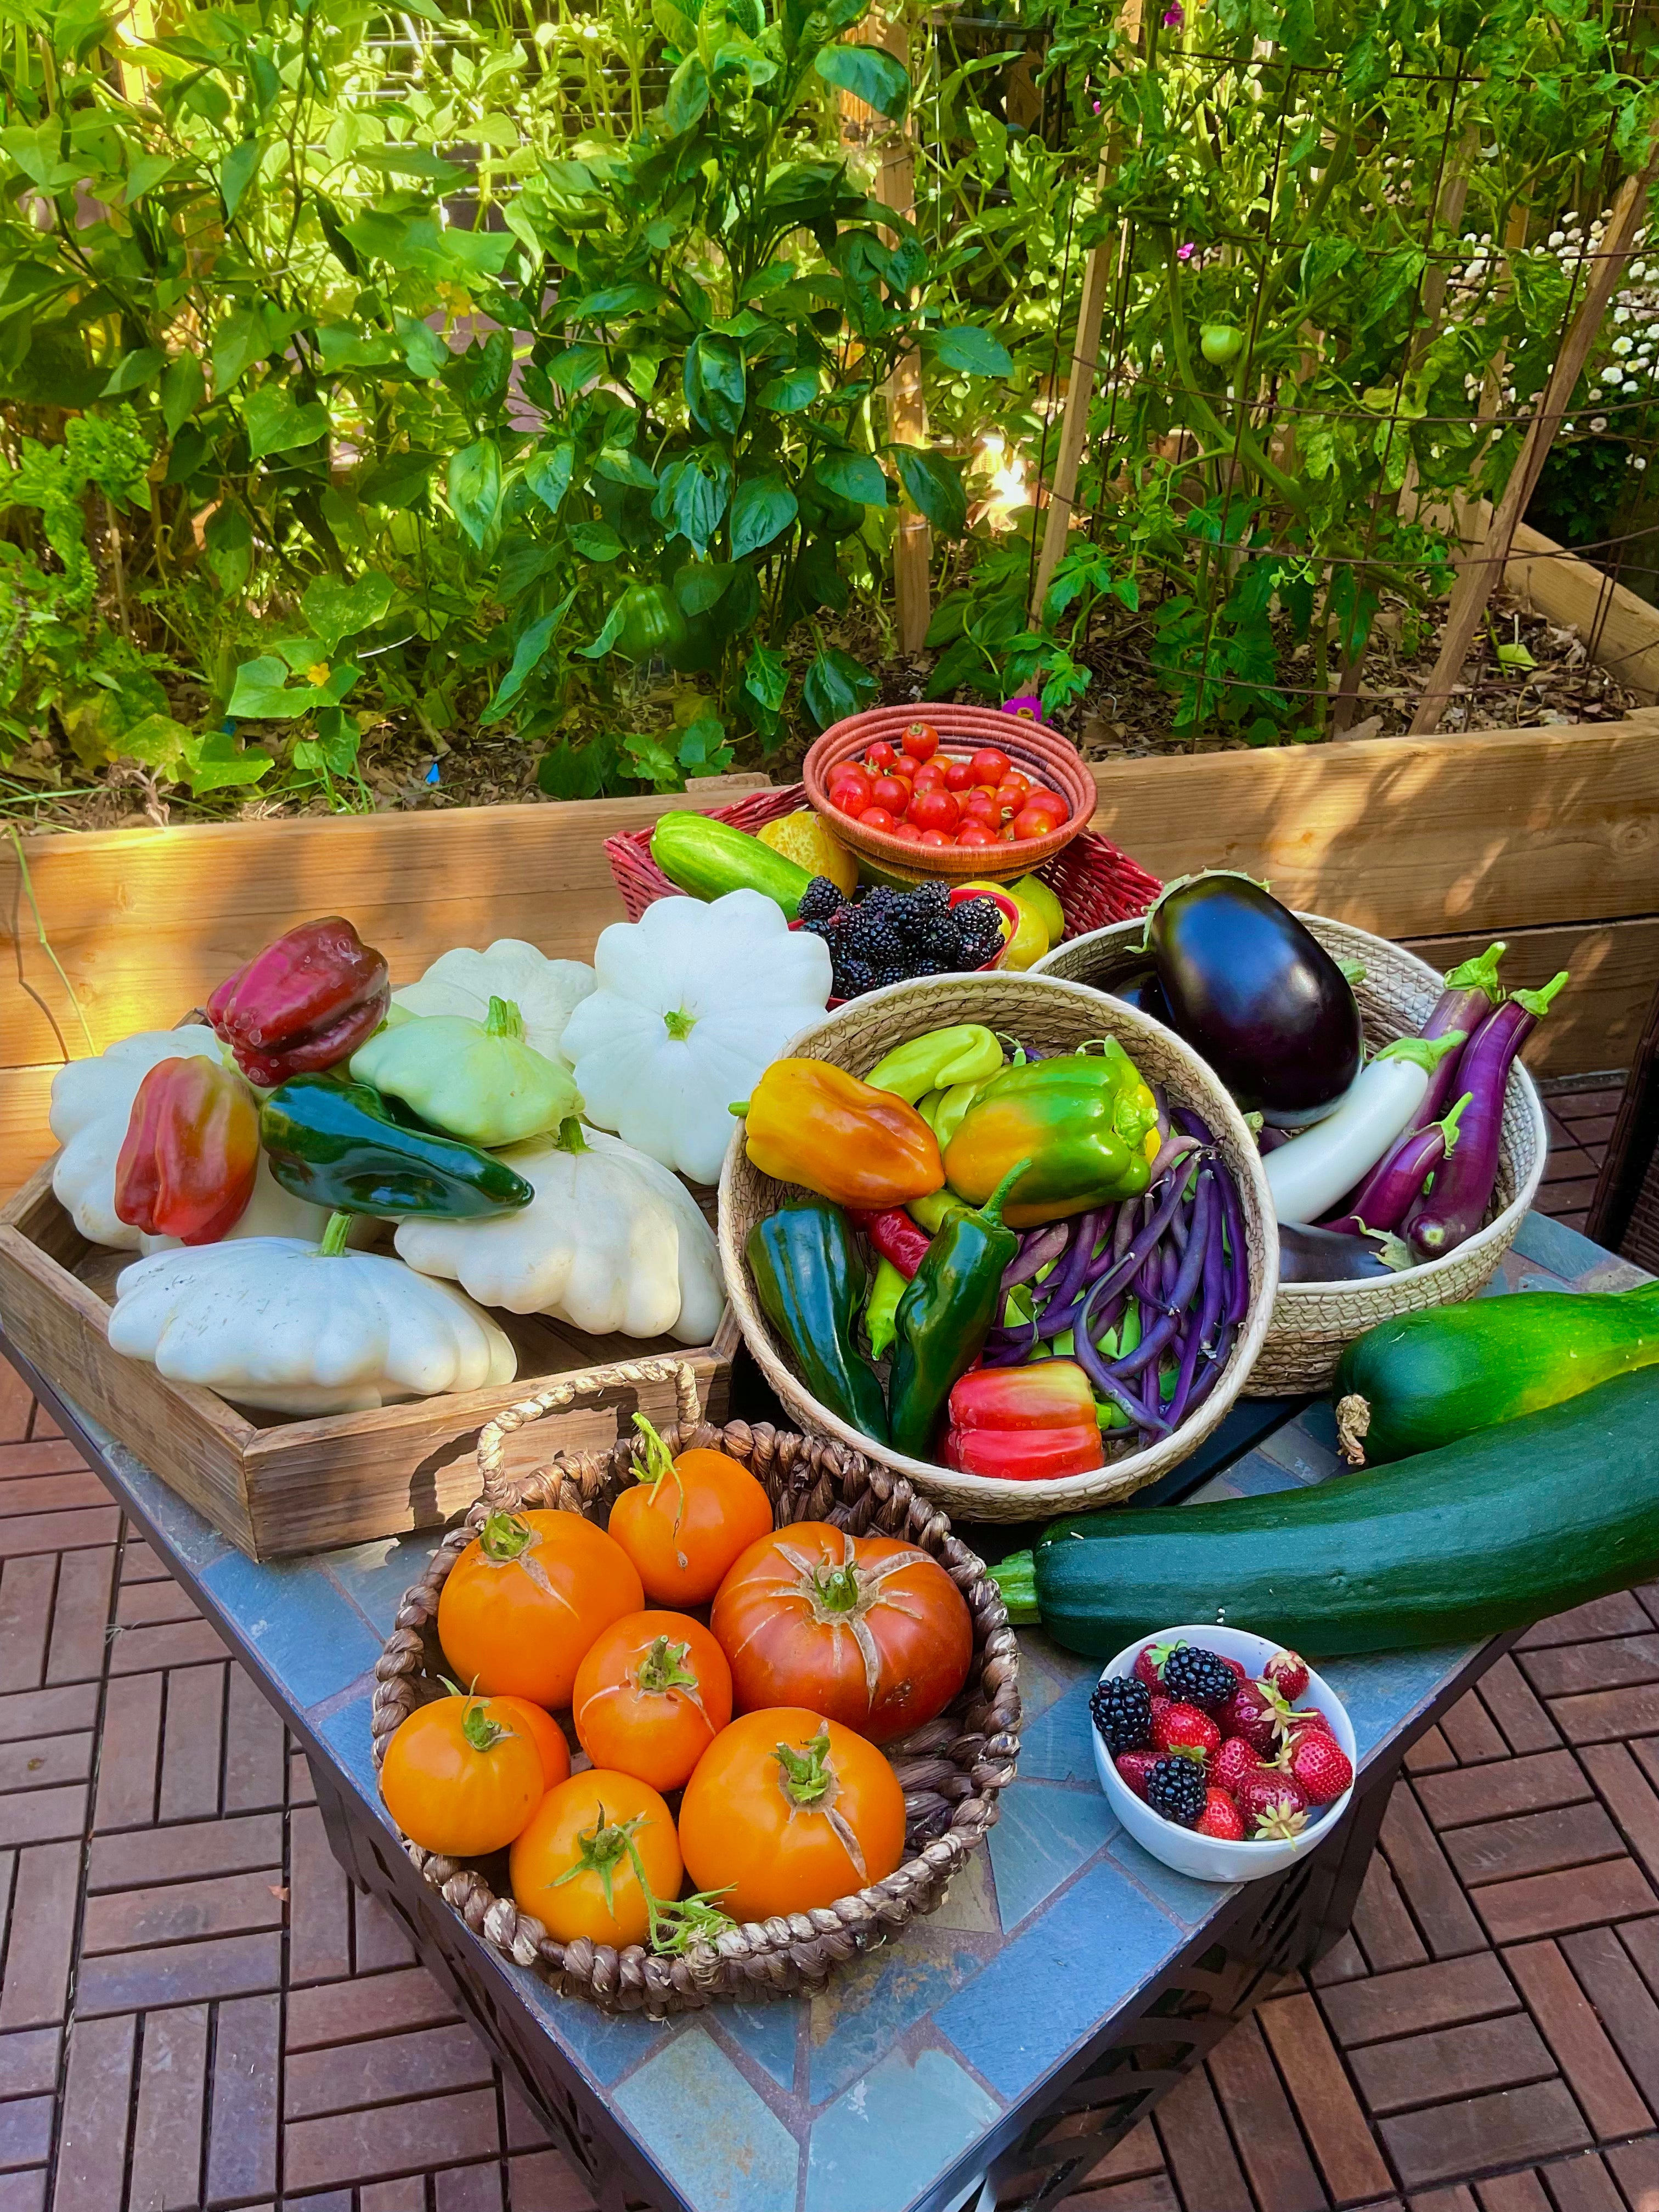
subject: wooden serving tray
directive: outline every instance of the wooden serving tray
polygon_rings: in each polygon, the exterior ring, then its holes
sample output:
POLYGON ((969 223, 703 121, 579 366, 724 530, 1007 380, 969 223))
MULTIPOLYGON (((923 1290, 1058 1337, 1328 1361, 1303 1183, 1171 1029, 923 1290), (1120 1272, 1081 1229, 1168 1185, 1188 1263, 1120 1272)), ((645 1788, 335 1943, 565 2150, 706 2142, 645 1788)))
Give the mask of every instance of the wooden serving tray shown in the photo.
MULTIPOLYGON (((242 1551, 257 1559, 332 1548, 440 1524, 470 1506, 478 1492, 476 1443, 484 1424, 554 1381, 617 1363, 666 1358, 691 1364, 708 1420, 725 1421, 737 1328, 727 1309, 710 1345, 689 1348, 666 1338, 593 1337, 543 1316, 492 1312, 520 1352, 519 1376, 509 1385, 319 1419, 239 1411, 209 1389, 175 1383, 110 1348, 106 1330, 115 1276, 137 1255, 88 1245, 55 1199, 49 1161, 0 1212, 0 1322, 18 1351, 69 1398, 95 1418, 242 1551)), ((508 1443, 508 1466, 526 1474, 562 1451, 599 1450, 629 1433, 635 1409, 664 1427, 676 1420, 674 1382, 666 1370, 663 1380, 601 1389, 592 1401, 543 1420, 508 1443)))

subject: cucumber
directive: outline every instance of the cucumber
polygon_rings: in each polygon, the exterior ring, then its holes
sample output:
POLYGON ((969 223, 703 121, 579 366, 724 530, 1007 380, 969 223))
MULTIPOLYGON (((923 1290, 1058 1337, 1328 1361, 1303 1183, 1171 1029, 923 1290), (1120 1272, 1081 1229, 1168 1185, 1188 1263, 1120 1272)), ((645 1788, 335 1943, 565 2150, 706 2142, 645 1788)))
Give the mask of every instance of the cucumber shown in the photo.
MULTIPOLYGON (((1087 1655, 1111 1656, 1138 1636, 1173 1623, 1211 1620, 1256 1632, 1316 1656, 1479 1639, 1644 1581, 1659 1571, 1659 1368, 1621 1375, 1576 1398, 1393 1466, 1338 1476, 1311 1488, 1199 1505, 1103 1511, 1054 1523, 1032 1557, 1036 1608, 1046 1630, 1063 1645, 1087 1655)), ((1021 1595, 1022 1563, 1011 1558, 995 1572, 1014 1613, 1021 1595)))
POLYGON ((711 901, 732 890, 750 887, 775 900, 788 920, 793 920, 811 878, 806 870, 734 825, 692 812, 669 812, 660 817, 652 836, 651 855, 670 881, 696 897, 711 901))
POLYGON ((1334 1391, 1344 1454, 1354 1465, 1386 1463, 1446 1445, 1481 1429, 1567 1401, 1622 1372, 1659 1363, 1659 1281, 1618 1293, 1541 1292, 1510 1294, 1402 1315, 1373 1328, 1347 1349, 1338 1368, 1334 1391))

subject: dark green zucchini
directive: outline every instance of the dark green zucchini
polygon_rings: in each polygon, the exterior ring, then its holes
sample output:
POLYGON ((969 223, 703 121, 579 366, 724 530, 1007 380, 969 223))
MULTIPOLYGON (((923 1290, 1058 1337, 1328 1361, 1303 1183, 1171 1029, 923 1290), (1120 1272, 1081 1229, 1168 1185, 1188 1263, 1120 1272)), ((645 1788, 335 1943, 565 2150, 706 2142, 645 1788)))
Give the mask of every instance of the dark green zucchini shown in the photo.
POLYGON ((1659 1281, 1617 1293, 1534 1292, 1502 1295, 1399 1316, 1374 1328, 1350 1346, 1339 1365, 1333 1389, 1344 1454, 1354 1465, 1385 1463, 1440 1448, 1474 1431, 1567 1401, 1620 1373, 1659 1363, 1659 1281))
MULTIPOLYGON (((1111 1655, 1142 1632, 1177 1623, 1221 1622, 1274 1638, 1314 1656, 1475 1639, 1555 1613, 1659 1573, 1659 1369, 1619 1376, 1577 1398, 1395 1465, 1335 1477, 1315 1487, 1199 1505, 1103 1511, 1054 1523, 1034 1553, 1036 1603, 1044 1627, 1063 1645, 1090 1655, 1111 1655)), ((1011 1559, 996 1573, 1012 1602, 1019 1592, 1020 1570, 1011 1559)))

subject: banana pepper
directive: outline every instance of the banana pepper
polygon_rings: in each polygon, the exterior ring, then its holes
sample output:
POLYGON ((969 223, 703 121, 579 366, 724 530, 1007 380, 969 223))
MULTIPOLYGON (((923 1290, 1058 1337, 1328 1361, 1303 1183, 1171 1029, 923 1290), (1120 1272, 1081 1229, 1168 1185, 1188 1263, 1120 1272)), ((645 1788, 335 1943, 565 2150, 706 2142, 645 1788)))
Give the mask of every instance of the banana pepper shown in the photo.
POLYGON ((888 1091, 875 1088, 828 1062, 787 1057, 768 1066, 748 1102, 732 1109, 746 1116, 746 1157, 761 1172, 855 1210, 884 1211, 940 1189, 945 1178, 937 1139, 914 1107, 888 1091))
POLYGON ((872 1087, 893 1093, 914 1106, 927 1093, 963 1084, 984 1082, 1002 1069, 1004 1052, 994 1033, 983 1024, 968 1024, 939 1029, 907 1042, 885 1055, 864 1079, 872 1087))
POLYGON ((176 1237, 189 1246, 221 1241, 242 1215, 252 1194, 258 1158, 258 1111, 252 1092, 239 1073, 202 1054, 161 1060, 146 1074, 136 1095, 114 1175, 114 1210, 118 1219, 147 1233, 176 1237))
POLYGON ((945 1149, 945 1169, 951 1187, 975 1203, 988 1197, 1018 1161, 1030 1161, 1006 1206, 1006 1218, 1016 1229, 1048 1222, 1145 1192, 1158 1145, 1157 1103, 1121 1045, 1108 1037, 1099 1052, 1083 1051, 1009 1066, 982 1087, 945 1149))

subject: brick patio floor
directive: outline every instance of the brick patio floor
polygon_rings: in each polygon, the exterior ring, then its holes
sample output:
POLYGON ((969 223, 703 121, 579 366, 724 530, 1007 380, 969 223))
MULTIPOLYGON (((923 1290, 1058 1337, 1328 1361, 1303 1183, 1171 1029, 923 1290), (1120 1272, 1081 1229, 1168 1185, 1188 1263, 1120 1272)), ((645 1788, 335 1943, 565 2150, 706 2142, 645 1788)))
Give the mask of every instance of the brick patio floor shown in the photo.
MULTIPOLYGON (((0 2177, 1 2212, 183 2212, 197 2205, 331 2212, 585 2212, 588 2196, 381 1912, 351 1893, 327 1850, 305 1765, 248 1680, 46 1418, 0 1365, 0 2177)), ((1288 1984, 1073 2193, 1066 2212, 1315 2212, 1341 2205, 1415 2212, 1659 2212, 1659 1587, 1610 1599, 1532 1631, 1418 1749, 1394 1798, 1352 1932, 1305 1985, 1288 1984)), ((1613 1100, 1586 1087, 1554 1096, 1550 1211, 1580 1220, 1613 1100)))

